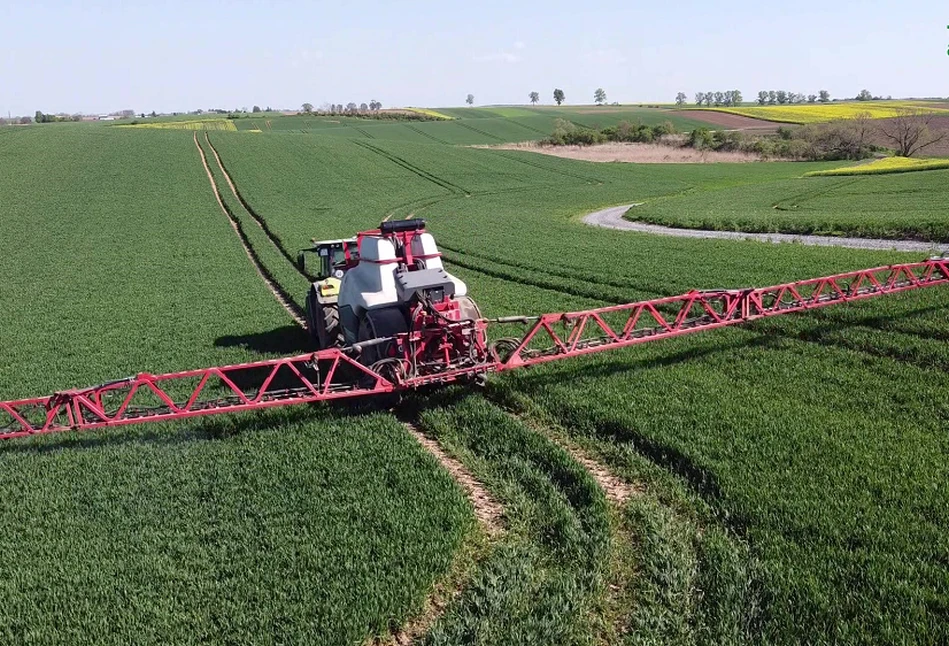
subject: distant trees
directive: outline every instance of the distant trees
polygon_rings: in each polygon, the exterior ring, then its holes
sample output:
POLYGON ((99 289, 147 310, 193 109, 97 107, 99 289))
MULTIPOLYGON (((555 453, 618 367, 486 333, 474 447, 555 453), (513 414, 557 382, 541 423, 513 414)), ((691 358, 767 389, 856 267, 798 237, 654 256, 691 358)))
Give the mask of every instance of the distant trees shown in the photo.
POLYGON ((473 106, 474 100, 474 95, 470 93, 468 93, 466 98, 466 102, 469 106, 473 106))
POLYGON ((675 104, 678 106, 684 106, 687 98, 685 92, 678 92, 676 96, 675 104))
POLYGON ((381 102, 378 101, 374 99, 370 101, 369 106, 370 110, 375 111, 376 111, 380 110, 382 106, 381 102))
POLYGON ((602 88, 597 88, 594 93, 594 100, 597 105, 603 105, 607 100, 607 96, 605 90, 602 88))
POLYGON ((308 114, 312 112, 313 110, 313 104, 307 102, 302 104, 302 111, 308 114))
POLYGON ((357 104, 354 102, 349 102, 346 106, 346 111, 352 114, 356 113, 356 112, 358 108, 357 104))
POLYGON ((827 102, 830 100, 830 92, 821 89, 817 95, 813 94, 798 93, 790 91, 778 90, 762 90, 757 93, 756 103, 759 105, 792 104, 827 102))
POLYGON ((39 123, 68 122, 69 121, 81 121, 81 115, 65 115, 61 114, 57 115, 49 114, 45 114, 41 111, 37 110, 32 121, 39 123))
POLYGON ((897 108, 897 117, 881 121, 879 127, 881 133, 888 141, 893 142, 897 156, 910 157, 926 148, 939 142, 949 136, 949 130, 945 130, 940 134, 932 133, 929 127, 936 115, 934 112, 917 108, 897 108))
POLYGON ((28 124, 32 123, 32 118, 28 116, 22 116, 24 117, 20 117, 19 122, 21 124, 28 124))
POLYGON ((862 89, 855 98, 855 100, 862 101, 868 101, 874 98, 870 92, 866 89, 862 89))
MULTIPOLYGON (((729 91, 706 92, 704 93, 700 92, 695 94, 695 101, 696 105, 700 106, 704 104, 710 107, 713 105, 718 106, 732 106, 740 104, 743 99, 740 90, 727 90, 729 91)), ((681 105, 679 101, 680 97, 683 105, 685 101, 685 96, 683 92, 677 98, 677 105, 681 105)))
POLYGON ((533 91, 529 93, 529 98, 532 105, 536 105, 539 101, 539 94, 537 91, 533 91))
POLYGON ((254 113, 258 113, 262 111, 261 110, 260 106, 256 105, 254 105, 252 109, 253 114, 254 113))
POLYGON ((556 88, 553 92, 553 98, 559 107, 565 99, 565 95, 563 89, 556 88))

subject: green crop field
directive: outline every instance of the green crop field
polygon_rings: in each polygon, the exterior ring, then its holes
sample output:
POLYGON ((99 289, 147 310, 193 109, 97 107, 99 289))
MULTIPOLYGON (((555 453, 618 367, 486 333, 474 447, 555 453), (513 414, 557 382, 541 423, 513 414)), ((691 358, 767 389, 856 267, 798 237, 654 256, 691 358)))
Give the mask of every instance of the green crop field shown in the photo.
MULTIPOLYGON (((426 596, 461 567, 463 583, 415 641, 428 644, 593 643, 657 644, 941 643, 949 640, 949 342, 949 289, 936 288, 650 344, 493 377, 485 389, 456 388, 410 396, 398 413, 327 406, 15 441, 0 446, 3 536, 0 631, 5 641, 136 642, 257 642, 358 644, 391 634, 424 609, 426 596), (503 507, 503 534, 483 539, 460 487, 401 426, 406 417, 479 479, 503 507), (603 490, 575 453, 580 450, 629 484, 630 496, 620 501, 603 490)), ((288 259, 312 239, 348 236, 385 218, 425 217, 451 270, 464 280, 486 316, 564 311, 708 288, 761 285, 919 258, 917 254, 653 236, 585 227, 578 217, 605 206, 640 202, 635 218, 681 226, 820 232, 948 240, 947 170, 857 177, 802 177, 839 163, 685 164, 600 164, 460 145, 539 138, 560 117, 599 127, 621 120, 663 121, 663 110, 604 108, 439 108, 452 122, 396 122, 286 116, 238 120, 236 133, 74 126, 21 128, 0 138, 0 158, 20 170, 0 177, 3 213, 0 260, 6 282, 0 294, 0 399, 41 394, 146 370, 156 372, 303 351, 307 340, 267 290, 214 197, 195 142, 203 149, 225 205, 264 272, 297 299, 306 283, 288 259)))
MULTIPOLYGON (((341 641, 355 643, 415 613, 436 578, 443 576, 472 525, 471 510, 454 482, 391 416, 359 418, 288 410, 265 415, 44 438, 0 445, 0 590, 7 601, 0 613, 0 641, 7 643, 127 643, 244 642, 265 632, 286 643, 341 641)), ((0 260, 4 282, 0 312, 0 391, 5 399, 96 383, 142 371, 159 372, 241 361, 299 350, 303 336, 262 284, 213 198, 190 132, 112 130, 79 127, 22 129, 6 138, 0 151, 3 167, 19 169, 0 178, 4 195, 0 260)))
POLYGON ((715 191, 659 197, 632 209, 626 217, 656 224, 703 229, 892 238, 908 238, 937 242, 949 242, 949 220, 946 207, 949 202, 949 170, 931 170, 926 172, 877 175, 834 176, 781 179, 752 186, 726 187, 715 191))

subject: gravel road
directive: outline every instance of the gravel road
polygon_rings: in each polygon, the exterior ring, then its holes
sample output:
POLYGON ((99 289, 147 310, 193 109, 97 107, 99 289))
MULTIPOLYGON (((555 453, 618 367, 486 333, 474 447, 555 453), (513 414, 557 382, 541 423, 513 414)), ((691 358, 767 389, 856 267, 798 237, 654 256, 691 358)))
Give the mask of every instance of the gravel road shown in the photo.
POLYGON ((876 250, 885 250, 941 254, 949 253, 949 244, 940 244, 924 242, 877 239, 771 233, 752 233, 676 228, 630 221, 622 218, 625 212, 637 203, 608 208, 591 213, 583 217, 583 222, 590 225, 613 229, 680 237, 714 239, 753 240, 775 243, 795 243, 817 246, 829 246, 876 250))

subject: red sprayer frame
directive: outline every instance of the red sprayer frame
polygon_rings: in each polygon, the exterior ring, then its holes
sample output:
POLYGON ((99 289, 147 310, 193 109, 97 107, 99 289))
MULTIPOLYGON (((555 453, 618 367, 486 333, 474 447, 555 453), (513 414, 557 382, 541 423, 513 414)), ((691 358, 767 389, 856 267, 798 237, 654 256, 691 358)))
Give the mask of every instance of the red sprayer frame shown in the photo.
POLYGON ((516 338, 506 338, 461 360, 421 366, 412 363, 419 344, 432 343, 432 329, 415 330, 392 337, 403 366, 398 370, 374 371, 358 362, 359 347, 342 350, 335 349, 285 358, 157 375, 144 374, 92 387, 60 392, 48 397, 0 402, 0 439, 75 429, 89 429, 376 395, 475 378, 480 375, 752 321, 758 319, 931 286, 949 284, 949 258, 941 257, 922 262, 887 266, 761 288, 693 291, 681 295, 576 312, 450 323, 454 334, 467 333, 480 339, 492 326, 514 323, 529 324, 527 332, 516 338))

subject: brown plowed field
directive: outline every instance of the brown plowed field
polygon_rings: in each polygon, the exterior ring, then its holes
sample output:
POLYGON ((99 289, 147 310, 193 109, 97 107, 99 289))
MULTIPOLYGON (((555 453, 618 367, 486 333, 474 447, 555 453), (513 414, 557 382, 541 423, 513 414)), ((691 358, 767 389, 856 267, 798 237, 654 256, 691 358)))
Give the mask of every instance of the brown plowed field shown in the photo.
POLYGON ((776 131, 778 127, 784 124, 728 113, 709 110, 678 110, 674 113, 691 119, 705 122, 711 125, 722 127, 732 130, 737 130, 763 132, 771 132, 776 131))
MULTIPOLYGON (((930 131, 938 136, 945 134, 944 138, 935 145, 923 149, 920 153, 921 156, 930 157, 949 157, 949 116, 938 116, 933 117, 929 125, 930 131)), ((881 133, 877 132, 871 136, 872 143, 890 148, 893 148, 893 143, 885 138, 881 133)), ((893 119, 880 119, 874 121, 876 126, 885 128, 893 119)))

